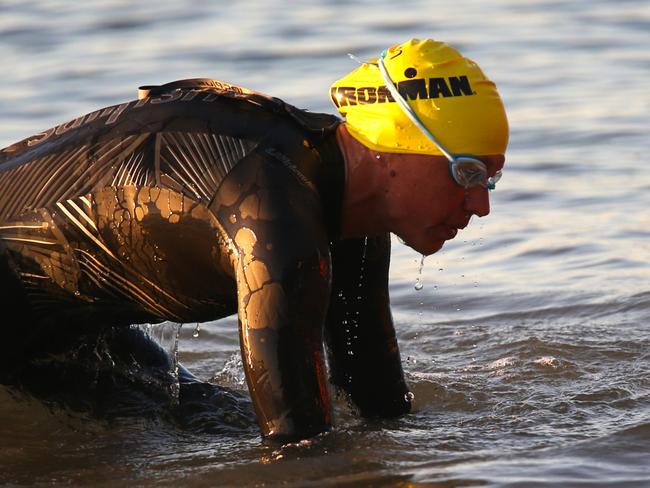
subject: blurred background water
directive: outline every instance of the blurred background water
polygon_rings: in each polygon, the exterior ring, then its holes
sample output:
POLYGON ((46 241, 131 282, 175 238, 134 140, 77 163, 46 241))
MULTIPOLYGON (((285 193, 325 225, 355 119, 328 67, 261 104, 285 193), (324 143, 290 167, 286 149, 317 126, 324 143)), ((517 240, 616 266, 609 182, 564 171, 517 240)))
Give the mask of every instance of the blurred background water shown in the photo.
MULTIPOLYGON (((109 423, 53 408, 0 386, 0 482, 7 485, 140 486, 154 485, 227 486, 650 486, 650 275, 647 262, 650 249, 650 57, 650 4, 645 0, 558 1, 554 0, 434 1, 341 1, 133 2, 114 0, 87 2, 0 0, 0 147, 97 108, 135 98, 137 86, 193 77, 213 77, 265 92, 312 111, 334 112, 327 95, 330 82, 356 67, 346 54, 368 57, 412 37, 431 37, 449 42, 477 61, 499 87, 512 127, 505 174, 492 196, 492 215, 474 222, 440 252, 427 258, 422 274, 423 290, 414 290, 420 256, 395 241, 391 271, 391 298, 405 370, 415 398, 415 413, 391 422, 374 423, 361 420, 339 399, 335 405, 336 430, 308 442, 278 446, 261 443, 255 423, 249 422, 224 433, 194 425, 187 429, 159 418, 129 418, 109 423)), ((246 393, 238 353, 236 318, 202 325, 197 338, 190 324, 180 330, 180 360, 198 375, 246 393)))

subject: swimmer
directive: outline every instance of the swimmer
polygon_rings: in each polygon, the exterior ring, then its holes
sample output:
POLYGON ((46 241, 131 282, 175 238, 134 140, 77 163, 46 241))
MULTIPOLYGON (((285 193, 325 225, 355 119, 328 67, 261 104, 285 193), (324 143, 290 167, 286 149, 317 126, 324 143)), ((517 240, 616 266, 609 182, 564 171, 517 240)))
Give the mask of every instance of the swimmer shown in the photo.
MULTIPOLYGON (((495 86, 476 64, 442 41, 411 39, 364 63, 331 86, 330 95, 341 117, 303 111, 275 98, 214 79, 192 79, 141 88, 139 99, 95 111, 25 139, 0 151, 0 259, 1 305, 6 317, 21 317, 20 323, 4 324, 2 345, 3 381, 10 382, 30 365, 66 351, 70 340, 102 331, 128 330, 131 324, 171 321, 182 323, 211 321, 237 313, 244 373, 263 437, 281 441, 307 438, 332 428, 328 381, 347 394, 363 417, 388 418, 408 413, 411 408, 389 303, 388 282, 391 231, 423 255, 435 253, 475 216, 489 214, 489 193, 500 176, 508 137, 506 114, 495 86)), ((194 377, 182 369, 181 382, 194 377)))

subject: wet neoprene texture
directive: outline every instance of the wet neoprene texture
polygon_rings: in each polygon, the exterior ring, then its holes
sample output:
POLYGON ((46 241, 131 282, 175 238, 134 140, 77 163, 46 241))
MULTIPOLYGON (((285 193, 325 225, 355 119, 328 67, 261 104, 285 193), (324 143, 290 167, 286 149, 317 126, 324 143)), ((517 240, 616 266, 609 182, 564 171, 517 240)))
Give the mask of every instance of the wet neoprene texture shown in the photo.
POLYGON ((195 78, 152 88, 147 97, 98 110, 14 144, 0 152, 0 279, 4 288, 0 304, 7 313, 22 316, 25 327, 10 327, 0 353, 18 364, 62 350, 65 338, 94 328, 123 327, 136 323, 213 321, 237 312, 244 372, 263 436, 284 440, 302 438, 328 430, 332 423, 327 381, 326 355, 331 382, 348 393, 363 415, 389 417, 410 411, 388 298, 389 236, 340 241, 339 234, 345 170, 334 132, 340 120, 332 115, 306 113, 277 99, 213 80, 195 78))

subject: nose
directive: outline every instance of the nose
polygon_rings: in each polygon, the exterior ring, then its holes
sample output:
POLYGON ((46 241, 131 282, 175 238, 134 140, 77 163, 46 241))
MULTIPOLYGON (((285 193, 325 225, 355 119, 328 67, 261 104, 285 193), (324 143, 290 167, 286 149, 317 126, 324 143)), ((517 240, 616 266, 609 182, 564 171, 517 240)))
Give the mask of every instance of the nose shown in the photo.
POLYGON ((464 208, 467 213, 471 215, 476 215, 479 217, 487 216, 490 212, 489 194, 488 189, 481 186, 477 186, 467 190, 465 194, 464 208))

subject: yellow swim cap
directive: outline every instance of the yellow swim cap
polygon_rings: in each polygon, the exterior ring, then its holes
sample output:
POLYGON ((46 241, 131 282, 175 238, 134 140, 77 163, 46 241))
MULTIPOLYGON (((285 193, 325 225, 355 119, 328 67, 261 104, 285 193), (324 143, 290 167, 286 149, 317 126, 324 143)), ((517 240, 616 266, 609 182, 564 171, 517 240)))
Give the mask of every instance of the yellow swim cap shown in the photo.
MULTIPOLYGON (((403 44, 391 47, 382 56, 389 75, 401 95, 415 112, 422 123, 451 153, 484 155, 504 154, 508 141, 508 125, 504 107, 494 83, 487 78, 476 63, 464 57, 455 49, 440 41, 413 39, 403 44)), ((348 132, 365 146, 378 151, 396 153, 443 154, 404 113, 386 87, 375 58, 332 84, 330 91, 332 101, 345 118, 348 132)))

